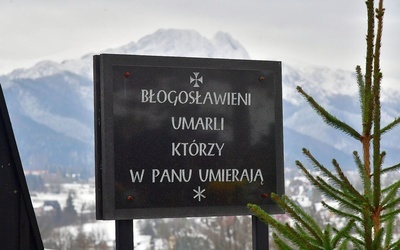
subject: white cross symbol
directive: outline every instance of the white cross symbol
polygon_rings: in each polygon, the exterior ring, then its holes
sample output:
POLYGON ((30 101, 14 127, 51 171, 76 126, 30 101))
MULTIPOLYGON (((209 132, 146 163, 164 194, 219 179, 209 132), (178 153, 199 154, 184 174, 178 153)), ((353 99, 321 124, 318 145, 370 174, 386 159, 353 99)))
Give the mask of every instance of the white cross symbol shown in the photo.
POLYGON ((203 84, 201 83, 203 83, 203 79, 202 75, 201 77, 198 77, 199 73, 200 72, 193 72, 193 73, 195 77, 194 79, 191 75, 190 78, 190 83, 193 83, 194 81, 194 87, 200 87, 199 83, 203 84))
POLYGON ((204 191, 205 193, 205 189, 201 189, 199 185, 197 189, 198 190, 194 189, 192 190, 197 194, 192 198, 196 199, 197 197, 199 202, 200 202, 202 198, 206 198, 205 194, 204 196, 203 193, 204 191))

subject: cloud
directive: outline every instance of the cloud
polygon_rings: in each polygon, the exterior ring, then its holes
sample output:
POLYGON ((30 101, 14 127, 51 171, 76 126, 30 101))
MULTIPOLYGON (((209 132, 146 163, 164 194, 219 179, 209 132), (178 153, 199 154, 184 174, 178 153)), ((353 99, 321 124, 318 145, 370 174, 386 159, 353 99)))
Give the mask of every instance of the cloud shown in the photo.
MULTIPOLYGON (((90 52, 95 52, 129 43, 162 28, 194 29, 210 39, 218 31, 228 32, 249 51, 251 58, 258 59, 278 60, 288 63, 306 63, 350 70, 358 64, 363 64, 365 55, 365 5, 363 1, 352 1, 344 0, 330 1, 310 0, 306 1, 290 0, 281 1, 263 0, 234 1, 222 0, 218 1, 210 0, 197 1, 191 0, 174 0, 166 1, 156 0, 140 1, 119 0, 115 1, 97 0, 78 1, 42 0, 34 1, 21 0, 17 1, 1 1, 0 6, 0 34, 8 34, 0 40, 0 74, 12 69, 31 65, 35 62, 46 59, 61 61, 79 57, 90 52)), ((382 55, 385 77, 399 80, 398 66, 400 35, 400 4, 390 0, 386 5, 387 11, 384 38, 384 49, 382 55)))

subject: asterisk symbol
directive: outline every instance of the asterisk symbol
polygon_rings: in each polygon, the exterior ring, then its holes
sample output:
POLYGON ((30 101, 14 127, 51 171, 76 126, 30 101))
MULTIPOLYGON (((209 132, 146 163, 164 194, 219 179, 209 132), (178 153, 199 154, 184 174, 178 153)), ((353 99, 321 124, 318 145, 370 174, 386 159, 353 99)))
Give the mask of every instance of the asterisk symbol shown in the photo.
POLYGON ((199 202, 200 202, 202 198, 206 198, 205 194, 204 196, 203 193, 204 191, 205 193, 205 189, 201 189, 199 185, 197 189, 198 190, 194 189, 192 190, 197 194, 192 198, 196 199, 197 197, 199 202))

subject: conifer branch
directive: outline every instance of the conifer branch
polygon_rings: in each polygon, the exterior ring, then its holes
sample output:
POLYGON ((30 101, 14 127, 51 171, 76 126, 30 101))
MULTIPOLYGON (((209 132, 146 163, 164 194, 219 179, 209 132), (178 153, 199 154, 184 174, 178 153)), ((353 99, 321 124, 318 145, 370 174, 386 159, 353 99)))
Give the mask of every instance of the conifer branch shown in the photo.
POLYGON ((372 249, 383 249, 381 248, 383 241, 383 235, 384 231, 381 227, 378 232, 375 235, 372 246, 373 246, 372 249))
POLYGON ((398 118, 395 118, 395 120, 387 125, 382 129, 381 129, 380 133, 383 134, 387 132, 395 127, 400 124, 400 117, 396 117, 398 118))
MULTIPOLYGON (((323 173, 327 178, 333 182, 335 186, 342 190, 347 190, 351 193, 347 194, 345 192, 341 192, 335 189, 321 179, 315 179, 315 186, 318 188, 324 188, 320 191, 327 191, 330 195, 334 195, 336 197, 337 194, 341 194, 343 198, 342 201, 344 205, 348 206, 349 202, 352 203, 357 202, 361 204, 364 203, 369 203, 350 183, 344 175, 336 161, 337 160, 333 160, 333 163, 338 173, 342 176, 343 180, 341 180, 335 176, 327 169, 316 160, 311 153, 311 152, 303 148, 303 152, 312 162, 315 167, 323 173), (345 198, 349 201, 344 201, 345 198), (325 188, 321 187, 325 185, 325 188)), ((305 169, 304 166, 301 167, 304 173, 305 169)), ((307 175, 308 176, 312 175, 309 172, 307 175)), ((298 166, 300 164, 296 163, 298 166)), ((372 211, 372 206, 371 209, 372 211)))
POLYGON ((306 93, 304 92, 302 88, 298 86, 297 89, 298 92, 303 95, 303 96, 311 106, 323 119, 327 124, 335 128, 340 130, 349 135, 357 140, 360 140, 361 136, 358 132, 349 125, 332 115, 328 112, 321 106, 310 96, 306 93))
POLYGON ((394 210, 391 212, 385 214, 381 216, 381 221, 384 222, 388 220, 389 218, 390 220, 390 216, 392 216, 396 215, 400 213, 400 209, 395 209, 397 210, 394 210))
POLYGON ((397 198, 393 200, 384 205, 383 205, 382 209, 383 211, 389 209, 393 208, 400 204, 400 198, 397 198))
POLYGON ((344 174, 342 170, 339 165, 335 159, 333 159, 332 162, 341 180, 344 185, 341 187, 345 190, 347 189, 351 194, 352 195, 356 197, 359 202, 366 203, 368 203, 368 199, 367 201, 364 196, 359 193, 353 186, 344 174))
POLYGON ((263 210, 258 206, 254 204, 248 204, 247 206, 252 213, 257 216, 260 220, 274 228, 283 234, 286 233, 287 233, 286 226, 282 223, 276 220, 271 216, 263 210))
POLYGON ((340 230, 338 232, 336 229, 336 234, 332 239, 332 247, 336 249, 336 248, 341 241, 343 241, 348 238, 348 236, 354 225, 354 220, 350 220, 346 226, 340 230))
MULTIPOLYGON (((386 152, 385 151, 381 152, 377 158, 378 159, 375 159, 377 163, 374 163, 378 165, 376 166, 379 166, 379 174, 382 175, 382 167, 384 159, 386 155, 386 152)), ((373 173, 369 176, 372 177, 374 176, 374 173, 373 173)))
POLYGON ((363 184, 363 193, 365 197, 369 200, 372 200, 371 183, 370 179, 370 175, 365 171, 365 168, 362 162, 361 163, 361 159, 356 150, 353 153, 354 160, 358 169, 358 171, 361 177, 361 180, 363 184))
POLYGON ((361 180, 363 184, 364 195, 367 199, 372 200, 371 183, 370 179, 370 175, 367 173, 366 172, 363 164, 361 161, 361 159, 358 154, 357 151, 354 151, 353 154, 354 159, 356 164, 358 168, 358 171, 361 177, 361 180))
MULTIPOLYGON (((381 129, 381 117, 380 90, 382 75, 380 68, 380 57, 381 43, 383 24, 384 9, 383 8, 383 0, 380 0, 378 9, 376 11, 376 15, 378 22, 375 49, 374 53, 373 78, 374 79, 373 86, 374 113, 373 122, 374 129, 373 144, 374 171, 373 181, 374 183, 374 204, 377 209, 379 207, 381 192, 381 169, 382 159, 380 151, 381 129)), ((375 227, 375 234, 380 226, 376 224, 375 227)))
MULTIPOLYGON (((397 202, 396 202, 393 204, 392 205, 393 199, 399 190, 400 186, 400 181, 397 181, 397 182, 390 186, 392 188, 388 189, 390 190, 387 194, 385 198, 383 199, 381 203, 382 207, 382 210, 386 209, 388 207, 392 207, 390 206, 396 205, 397 202)), ((399 198, 393 201, 400 200, 400 196, 399 198)))
POLYGON ((319 189, 324 192, 324 194, 338 201, 342 206, 351 210, 354 212, 360 212, 360 208, 356 205, 357 203, 357 199, 346 193, 333 187, 324 181, 321 177, 317 176, 316 178, 322 188, 323 189, 319 189))
POLYGON ((326 202, 322 201, 321 200, 321 204, 329 210, 334 213, 338 215, 343 217, 348 218, 353 221, 356 221, 361 222, 362 220, 362 219, 354 214, 345 212, 341 209, 337 209, 329 205, 326 202))
POLYGON ((376 99, 375 103, 377 106, 375 107, 377 111, 375 112, 374 117, 374 125, 373 148, 373 163, 374 167, 373 178, 374 200, 374 206, 377 208, 379 205, 381 197, 381 168, 383 160, 385 154, 380 152, 380 142, 381 138, 380 133, 380 108, 377 107, 378 106, 380 107, 380 103, 376 99))
POLYGON ((354 200, 351 200, 352 197, 347 195, 339 190, 334 188, 325 182, 322 178, 318 177, 314 178, 302 164, 298 161, 296 163, 297 165, 303 172, 312 184, 326 195, 338 201, 344 206, 351 210, 355 211, 356 212, 360 212, 360 209, 355 205, 354 200), (345 198, 342 197, 347 197, 345 198))
POLYGON ((398 164, 397 164, 391 167, 386 168, 381 170, 382 174, 384 173, 396 171, 400 169, 400 163, 398 164))
POLYGON ((387 249, 399 249, 400 247, 400 239, 390 245, 389 246, 387 249))
POLYGON ((310 232, 319 243, 322 243, 322 233, 316 222, 293 202, 286 196, 282 194, 282 198, 275 194, 271 194, 271 198, 281 207, 303 226, 305 228, 310 232))
POLYGON ((346 250, 348 249, 348 245, 350 241, 351 240, 347 238, 343 240, 340 244, 337 249, 340 250, 346 250))
POLYGON ((397 187, 397 185, 399 185, 400 180, 399 180, 395 182, 383 189, 382 188, 382 192, 383 194, 388 192, 392 190, 392 189, 397 187))
POLYGON ((276 220, 258 206, 254 204, 248 204, 247 207, 258 217, 265 223, 269 224, 270 226, 274 228, 282 234, 285 238, 289 240, 294 244, 302 248, 317 249, 319 249, 318 248, 302 238, 300 234, 293 229, 290 225, 281 223, 276 220))
POLYGON ((368 19, 366 40, 367 44, 366 57, 365 72, 365 100, 366 116, 363 122, 363 135, 367 137, 371 134, 372 122, 373 113, 372 90, 372 75, 373 69, 374 37, 375 30, 374 11, 374 0, 366 0, 367 12, 367 21, 368 19))
POLYGON ((361 227, 356 224, 354 226, 354 230, 357 235, 361 237, 359 238, 357 238, 351 235, 349 235, 349 237, 354 244, 361 250, 362 249, 364 250, 365 244, 365 240, 362 239, 365 239, 365 231, 362 230, 361 227))
POLYGON ((334 175, 333 175, 331 171, 330 171, 326 168, 312 155, 310 151, 304 148, 303 149, 303 154, 305 154, 311 161, 314 167, 315 168, 319 171, 326 177, 334 183, 336 187, 341 188, 339 187, 343 187, 343 183, 334 175))
MULTIPOLYGON (((281 197, 282 202, 288 205, 292 209, 294 213, 299 216, 298 222, 302 224, 300 225, 313 235, 318 242, 322 235, 322 232, 319 226, 311 216, 306 213, 297 205, 291 199, 286 196, 282 196, 282 199, 281 197)), ((276 202, 276 199, 277 198, 280 199, 279 196, 275 195, 273 196, 277 197, 273 198, 276 202)))
POLYGON ((324 249, 329 250, 333 250, 331 246, 331 225, 329 224, 328 223, 325 230, 324 230, 323 247, 324 249))
POLYGON ((372 220, 370 214, 369 209, 364 204, 362 213, 363 217, 363 221, 362 223, 363 229, 363 233, 362 235, 364 236, 365 248, 368 249, 373 249, 372 246, 372 238, 373 238, 371 229, 373 226, 372 220))
MULTIPOLYGON (((388 248, 390 244, 393 239, 393 230, 396 217, 395 214, 388 219, 385 232, 385 239, 384 244, 386 249, 390 249, 388 248)), ((390 210, 392 211, 395 209, 393 208, 390 210)))
POLYGON ((363 78, 364 77, 362 73, 361 67, 358 64, 356 67, 356 74, 357 82, 359 90, 359 97, 360 107, 362 118, 363 125, 365 122, 366 124, 366 119, 367 115, 365 107, 365 82, 363 78))
POLYGON ((294 250, 288 245, 281 239, 279 237, 276 233, 273 233, 273 238, 275 243, 279 248, 281 250, 294 250))
POLYGON ((295 230, 299 232, 299 234, 303 235, 304 238, 312 244, 315 245, 320 245, 320 243, 316 239, 311 236, 310 235, 302 225, 297 222, 295 224, 295 230))
POLYGON ((317 250, 318 249, 322 250, 324 249, 319 246, 321 246, 321 242, 317 245, 312 244, 310 241, 308 241, 303 237, 287 223, 286 226, 288 231, 292 232, 290 233, 293 233, 291 234, 297 236, 290 240, 292 241, 292 242, 301 248, 307 249, 308 248, 317 250))

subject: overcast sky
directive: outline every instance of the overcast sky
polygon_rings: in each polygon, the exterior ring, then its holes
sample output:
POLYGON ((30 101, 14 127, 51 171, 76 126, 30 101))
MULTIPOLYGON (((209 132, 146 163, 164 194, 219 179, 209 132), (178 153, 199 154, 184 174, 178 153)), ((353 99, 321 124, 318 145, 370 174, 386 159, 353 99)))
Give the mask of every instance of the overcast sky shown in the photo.
MULTIPOLYGON (((60 62, 65 59, 73 59, 78 58, 89 52, 99 52, 105 49, 117 47, 139 39, 161 28, 194 29, 209 39, 218 31, 227 32, 247 49, 253 59, 277 60, 290 64, 307 64, 352 70, 358 64, 364 65, 365 49, 366 14, 364 0, 207 0, 48 0, 0 0, 0 74, 7 73, 16 68, 27 67, 41 60, 48 59, 60 62)), ((387 10, 385 18, 382 63, 385 78, 400 79, 400 0, 386 0, 385 5, 387 10)))

